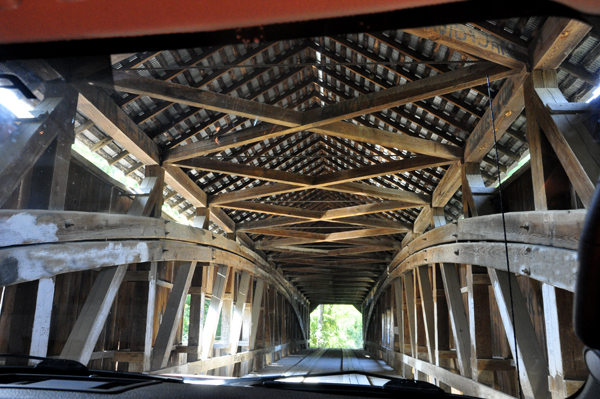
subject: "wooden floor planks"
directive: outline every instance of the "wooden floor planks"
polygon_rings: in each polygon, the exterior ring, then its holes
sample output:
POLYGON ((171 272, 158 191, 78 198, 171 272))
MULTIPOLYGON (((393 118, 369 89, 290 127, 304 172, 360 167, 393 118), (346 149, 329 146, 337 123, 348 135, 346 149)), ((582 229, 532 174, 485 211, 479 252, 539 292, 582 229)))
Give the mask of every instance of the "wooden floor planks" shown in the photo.
MULTIPOLYGON (((273 375, 284 375, 289 377, 332 372, 357 370, 394 377, 401 377, 393 369, 384 362, 376 359, 365 350, 345 349, 328 349, 320 348, 302 350, 256 371, 248 376, 255 377, 273 375)), ((355 374, 340 376, 304 378, 301 381, 312 382, 320 382, 371 385, 382 385, 389 380, 363 376, 355 374)))

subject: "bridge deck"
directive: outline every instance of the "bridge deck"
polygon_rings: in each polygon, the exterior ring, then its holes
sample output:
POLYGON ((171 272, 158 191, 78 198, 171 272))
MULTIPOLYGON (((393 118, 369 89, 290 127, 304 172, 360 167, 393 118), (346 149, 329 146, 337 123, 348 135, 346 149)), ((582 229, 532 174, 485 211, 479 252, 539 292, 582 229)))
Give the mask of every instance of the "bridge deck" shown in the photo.
MULTIPOLYGON (((286 375, 290 376, 357 370, 388 376, 399 377, 401 376, 383 361, 375 359, 367 352, 363 350, 343 349, 308 349, 297 352, 254 372, 248 376, 286 375)), ((389 380, 353 374, 343 376, 300 378, 299 381, 314 382, 331 382, 361 384, 382 385, 389 380)))

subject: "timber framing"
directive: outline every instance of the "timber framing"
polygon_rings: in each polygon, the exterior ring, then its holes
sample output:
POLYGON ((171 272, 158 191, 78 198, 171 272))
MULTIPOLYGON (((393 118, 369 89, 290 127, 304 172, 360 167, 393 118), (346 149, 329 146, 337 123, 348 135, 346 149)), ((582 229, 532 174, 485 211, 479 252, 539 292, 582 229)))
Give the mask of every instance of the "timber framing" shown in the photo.
POLYGON ((600 148, 594 138, 598 129, 599 100, 586 104, 599 80, 600 38, 585 22, 562 18, 525 17, 407 29, 115 55, 111 68, 86 76, 86 68, 60 61, 32 61, 32 74, 41 82, 32 117, 14 120, 0 153, 0 266, 0 282, 8 305, 0 311, 0 351, 22 347, 9 335, 27 324, 6 325, 9 313, 32 313, 30 346, 18 352, 72 358, 107 369, 123 363, 130 372, 242 375, 308 345, 311 311, 321 304, 348 304, 362 311, 365 347, 408 377, 431 380, 443 388, 494 398, 517 397, 517 368, 524 397, 557 399, 571 393, 581 379, 580 358, 568 363, 564 354, 579 347, 567 332, 576 274, 578 238, 600 174, 600 148), (83 179, 92 167, 68 161, 72 143, 85 146, 140 185, 132 191, 107 179, 110 189, 89 181, 76 188, 70 180, 83 179), (184 302, 190 296, 189 343, 181 345, 184 302), (500 200, 507 209, 505 245, 502 217, 496 213, 500 200), (72 301, 79 313, 51 305, 72 301), (498 183, 512 195, 499 199, 498 183), (508 284, 520 287, 511 299, 508 284), (101 195, 110 206, 93 204, 101 195))

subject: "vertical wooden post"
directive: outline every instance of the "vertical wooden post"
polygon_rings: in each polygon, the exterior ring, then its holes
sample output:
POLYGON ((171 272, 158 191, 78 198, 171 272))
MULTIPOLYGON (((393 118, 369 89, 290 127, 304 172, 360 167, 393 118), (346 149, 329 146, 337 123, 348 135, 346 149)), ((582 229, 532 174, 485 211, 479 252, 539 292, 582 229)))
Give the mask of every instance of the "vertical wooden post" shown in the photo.
MULTIPOLYGON (((404 353, 404 328, 405 330, 404 321, 404 295, 402 281, 401 279, 396 279, 393 283, 396 311, 396 318, 398 326, 398 341, 400 353, 404 353)), ((408 366, 407 367, 403 362, 400 366, 402 375, 406 378, 405 370, 408 366)))
MULTIPOLYGON (((263 295, 265 283, 263 279, 256 279, 256 285, 255 290, 253 295, 252 312, 252 316, 249 341, 249 349, 252 350, 256 349, 257 334, 259 329, 259 325, 261 312, 261 308, 263 299, 263 295)), ((251 360, 249 364, 249 369, 252 370, 255 362, 251 360)))
POLYGON ((246 303, 246 298, 250 281, 250 273, 243 271, 241 277, 235 301, 230 338, 230 354, 236 354, 238 349, 238 345, 242 328, 243 315, 246 303))
MULTIPOLYGON (((73 123, 76 110, 77 94, 63 82, 53 81, 46 83, 46 93, 47 101, 41 103, 32 113, 41 115, 46 111, 50 111, 57 130, 53 133, 57 136, 46 147, 32 166, 19 164, 19 176, 23 176, 20 183, 18 203, 18 208, 60 210, 64 209, 71 154, 71 146, 74 141, 73 123), (30 190, 33 184, 36 190, 30 190)), ((8 333, 10 353, 29 354, 33 356, 47 356, 52 306, 54 295, 54 278, 48 278, 24 284, 19 284, 8 289, 7 300, 15 290, 14 298, 20 302, 12 309, 17 313, 5 315, 12 319, 8 333)), ((48 130, 47 135, 53 135, 48 130)), ((36 136, 31 139, 37 140, 36 136)))
POLYGON ((204 307, 206 295, 206 282, 208 279, 210 266, 204 264, 200 271, 197 266, 192 282, 192 286, 197 288, 200 287, 200 292, 194 291, 196 292, 191 293, 190 304, 190 311, 188 333, 188 346, 196 348, 194 352, 189 352, 187 356, 188 362, 193 362, 199 360, 199 354, 204 321, 204 307))
MULTIPOLYGON (((445 296, 440 268, 438 265, 433 265, 432 269, 434 310, 434 318, 435 324, 434 328, 435 334, 435 364, 439 367, 450 368, 450 359, 441 356, 441 353, 449 351, 450 347, 449 324, 449 316, 448 307, 445 296)), ((447 392, 450 392, 450 386, 436 379, 436 384, 447 392)))
POLYGON ((433 365, 435 358, 435 351, 434 342, 435 338, 434 319, 434 311, 433 294, 429 277, 429 266, 422 266, 417 268, 418 282, 421 299, 421 306, 423 318, 428 359, 433 365))
POLYGON ((471 368, 471 340, 469 319, 467 317, 461 292, 457 269, 455 264, 441 264, 441 273, 444 285, 444 289, 448 306, 452 331, 456 348, 458 365, 461 375, 470 378, 472 373, 471 368))
POLYGON ((489 290, 487 284, 478 284, 474 280, 480 281, 479 276, 484 276, 487 272, 486 268, 469 265, 467 265, 467 281, 469 326, 471 346, 471 362, 472 378, 476 381, 483 383, 489 386, 494 386, 494 372, 489 370, 478 370, 478 364, 477 359, 488 359, 492 358, 492 343, 491 320, 489 300, 489 290))
POLYGON ((220 265, 216 271, 216 276, 212 291, 212 295, 207 315, 204 329, 202 333, 201 359, 207 359, 208 357, 212 357, 213 346, 223 303, 222 299, 229 273, 229 267, 225 265, 220 265))
MULTIPOLYGON (((143 363, 130 362, 128 371, 133 372, 149 371, 152 366, 152 346, 155 306, 157 271, 157 263, 153 261, 150 265, 149 282, 133 282, 132 287, 135 293, 134 298, 134 305, 139 311, 133 316, 132 325, 133 332, 130 345, 132 351, 143 351, 143 363)), ((148 196, 139 196, 135 198, 128 211, 130 215, 160 218, 162 214, 164 177, 164 171, 159 165, 145 165, 145 177, 138 189, 148 196)))
POLYGON ((127 213, 127 215, 153 217, 160 218, 162 214, 164 179, 164 169, 156 165, 145 165, 145 174, 146 176, 140 185, 139 190, 146 195, 136 197, 132 203, 127 213))
POLYGON ((513 274, 489 268, 488 271, 506 334, 514 359, 519 362, 519 368, 522 390, 525 398, 534 398, 539 399, 550 398, 548 383, 548 365, 536 334, 527 309, 527 305, 520 289, 516 278, 513 274), (512 292, 512 299, 509 284, 511 278, 512 292), (512 316, 514 313, 514 321, 512 316))
POLYGON ((489 201, 495 189, 492 187, 486 187, 481 176, 481 168, 480 163, 466 163, 462 165, 462 181, 463 201, 465 217, 471 216, 472 217, 493 213, 493 209, 489 201))
POLYGON ((55 282, 54 278, 39 279, 37 292, 35 314, 33 325, 32 338, 29 354, 33 356, 45 357, 47 354, 50 329, 51 316, 54 296, 55 282))
POLYGON ((174 338, 178 328, 180 319, 181 319, 187 295, 196 266, 196 262, 186 262, 180 264, 163 316, 155 342, 152 359, 152 369, 157 370, 166 367, 171 353, 174 338))
POLYGON ((534 204, 536 210, 548 210, 547 205, 544 170, 544 157, 542 147, 542 133, 538 123, 532 96, 533 94, 533 85, 531 76, 529 76, 525 85, 525 94, 524 96, 525 102, 527 137, 530 154, 530 168, 532 177, 534 204))
POLYGON ((209 208, 205 207, 198 207, 200 208, 196 208, 196 217, 194 218, 193 225, 195 227, 207 230, 209 229, 210 219, 210 212, 209 208))
POLYGON ((409 272, 404 275, 404 290, 406 294, 407 307, 408 319, 408 324, 410 335, 411 357, 417 358, 418 351, 417 342, 416 322, 415 301, 415 297, 414 282, 413 273, 409 272))
POLYGON ((101 332, 111 307, 129 265, 120 265, 122 266, 109 267, 102 269, 97 276, 90 292, 65 345, 59 358, 76 360, 85 365, 88 363, 99 336, 101 332))
MULTIPOLYGON (((582 353, 582 346, 579 340, 575 337, 572 327, 572 305, 573 297, 571 293, 562 292, 556 288, 542 283, 542 291, 549 372, 549 388, 553 399, 563 398, 572 394, 567 388, 566 379, 585 380, 586 373, 581 366, 577 368, 576 363, 583 364, 581 357, 574 354, 582 353), (563 347, 567 350, 571 359, 567 360, 563 356, 563 347)), ((556 187, 563 187, 573 184, 568 180, 565 172, 555 173, 556 168, 561 168, 557 163, 558 159, 542 130, 538 121, 540 116, 534 103, 535 89, 534 77, 536 77, 538 87, 547 87, 545 91, 552 90, 553 83, 549 85, 542 77, 543 71, 534 71, 525 83, 525 99, 527 118, 527 135, 531 160, 532 188, 534 200, 535 210, 561 209, 561 196, 556 187)), ((553 77, 556 72, 550 71, 547 75, 553 77)), ((570 196, 575 197, 573 191, 570 196)), ((554 78, 548 81, 553 82, 554 78)))
POLYGON ((149 266, 148 282, 133 282, 128 285, 133 288, 134 293, 133 298, 133 305, 136 311, 132 313, 133 318, 130 322, 132 331, 130 347, 131 351, 139 351, 143 352, 143 362, 130 362, 128 368, 128 372, 138 372, 149 371, 151 366, 151 360, 156 294, 157 269, 158 265, 157 262, 151 262, 149 266))

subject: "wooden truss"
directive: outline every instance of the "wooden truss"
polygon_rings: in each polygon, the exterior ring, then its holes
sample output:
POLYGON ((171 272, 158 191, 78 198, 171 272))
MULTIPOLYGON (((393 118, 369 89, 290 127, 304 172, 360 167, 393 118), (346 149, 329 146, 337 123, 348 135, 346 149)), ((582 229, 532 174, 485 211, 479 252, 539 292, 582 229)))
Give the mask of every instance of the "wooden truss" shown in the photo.
POLYGON ((559 209, 588 207, 600 172, 600 152, 590 133, 597 124, 597 107, 570 102, 560 89, 558 68, 585 82, 586 94, 593 79, 567 58, 590 34, 590 27, 573 19, 522 20, 497 21, 262 43, 143 53, 115 59, 108 81, 104 70, 77 80, 78 66, 56 61, 32 63, 38 73, 57 79, 44 81, 45 97, 34 110, 34 118, 19 121, 0 158, 0 188, 1 284, 10 307, 0 313, 0 343, 10 352, 75 359, 98 367, 170 373, 218 373, 236 377, 307 345, 310 311, 320 304, 351 304, 363 311, 365 346, 407 376, 427 380, 468 394, 499 398, 515 397, 519 387, 526 398, 565 397, 582 379, 579 359, 569 363, 562 354, 577 344, 567 332, 576 270, 576 248, 585 211, 555 211, 558 197, 547 183, 572 186, 575 205, 559 209), (76 138, 140 183, 139 192, 121 214, 65 211, 70 147, 76 138), (492 215, 496 178, 522 159, 529 150, 536 212, 507 214, 507 243, 505 248, 499 215, 492 215), (165 205, 189 218, 191 227, 162 220, 165 205), (187 345, 178 341, 188 295, 190 316, 187 345), (80 308, 52 310, 50 303, 73 300, 80 308), (14 338, 19 330, 32 332, 25 345, 14 338), (11 324, 10 312, 33 315, 11 324), (31 226, 38 235, 17 234, 22 225, 31 226), (225 60, 234 67, 206 69, 225 60), (58 322, 64 324, 64 334, 55 331, 58 322), (513 269, 506 271, 506 254, 513 269), (541 302, 538 313, 529 310, 541 302), (559 174, 549 173, 559 164, 559 174))

